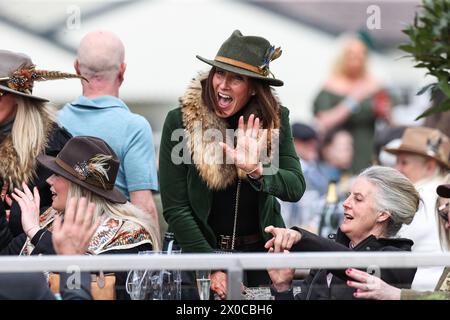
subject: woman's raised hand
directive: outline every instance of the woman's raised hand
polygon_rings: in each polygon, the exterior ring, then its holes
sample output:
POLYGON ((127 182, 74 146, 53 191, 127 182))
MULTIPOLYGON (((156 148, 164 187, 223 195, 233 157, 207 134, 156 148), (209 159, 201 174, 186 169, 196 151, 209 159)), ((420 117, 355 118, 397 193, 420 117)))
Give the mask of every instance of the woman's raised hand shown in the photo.
POLYGON ((53 226, 52 237, 53 245, 56 252, 61 255, 79 255, 84 254, 87 250, 92 237, 99 225, 101 221, 98 217, 94 223, 93 218, 96 204, 92 203, 87 204, 86 198, 80 198, 77 204, 77 198, 71 198, 69 201, 64 214, 64 222, 62 223, 60 216, 56 216, 53 226))
POLYGON ((224 150, 228 159, 232 159, 236 166, 247 173, 254 173, 253 177, 258 177, 262 175, 262 165, 260 162, 260 155, 267 142, 267 129, 262 129, 260 135, 260 120, 252 114, 249 117, 246 127, 244 124, 244 119, 242 115, 239 119, 237 134, 237 143, 235 149, 222 142, 220 144, 224 150))
POLYGON ((21 209, 21 217, 22 227, 24 231, 30 239, 39 231, 40 227, 39 222, 39 218, 40 198, 39 193, 37 187, 33 187, 33 194, 25 183, 22 183, 23 191, 19 190, 18 188, 14 188, 14 192, 12 196, 18 203, 21 209))

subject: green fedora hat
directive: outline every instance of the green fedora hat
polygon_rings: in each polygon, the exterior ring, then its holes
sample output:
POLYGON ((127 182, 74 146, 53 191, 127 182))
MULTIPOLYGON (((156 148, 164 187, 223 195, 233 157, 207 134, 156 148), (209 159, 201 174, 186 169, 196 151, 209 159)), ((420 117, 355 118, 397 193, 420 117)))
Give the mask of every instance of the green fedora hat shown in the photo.
POLYGON ((209 65, 235 73, 264 81, 273 86, 283 86, 283 81, 275 78, 269 68, 269 63, 281 55, 281 49, 273 47, 265 38, 254 36, 243 36, 239 30, 235 30, 232 34, 222 45, 217 53, 216 57, 212 60, 206 59, 198 55, 196 57, 209 65))

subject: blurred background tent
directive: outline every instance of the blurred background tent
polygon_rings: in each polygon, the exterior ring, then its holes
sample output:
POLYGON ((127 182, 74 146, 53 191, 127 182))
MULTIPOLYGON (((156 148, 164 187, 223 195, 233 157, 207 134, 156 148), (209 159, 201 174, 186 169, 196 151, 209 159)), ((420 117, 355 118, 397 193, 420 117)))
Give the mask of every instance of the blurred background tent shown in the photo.
MULTIPOLYGON (((427 102, 413 103, 411 99, 415 92, 427 82, 423 70, 414 69, 409 59, 398 59, 405 54, 396 47, 408 39, 400 32, 406 25, 411 23, 420 1, 259 1, 233 0, 132 0, 124 1, 114 0, 92 1, 58 0, 52 1, 28 0, 16 1, 1 1, 0 26, 3 48, 28 53, 40 69, 52 69, 72 72, 74 58, 79 41, 87 32, 98 29, 106 29, 117 33, 126 46, 126 59, 128 66, 121 96, 134 111, 147 117, 154 131, 156 144, 159 144, 160 131, 167 111, 177 106, 179 97, 191 79, 198 71, 207 70, 207 66, 195 58, 196 53, 213 59, 219 46, 235 29, 239 29, 246 35, 262 35, 284 50, 282 58, 274 62, 271 68, 274 74, 285 82, 285 86, 278 89, 279 96, 284 105, 290 108, 292 121, 308 122, 312 118, 311 103, 330 69, 330 65, 338 49, 336 37, 343 32, 353 32, 363 29, 377 51, 372 54, 371 66, 375 74, 404 97, 403 102, 409 109, 416 107, 421 110, 406 112, 399 107, 398 124, 407 124, 427 106, 427 102), (369 30, 367 22, 372 16, 371 4, 379 8, 380 29, 369 30)), ((40 85, 35 89, 37 95, 48 96, 58 106, 72 100, 80 94, 80 85, 75 81, 60 81, 40 85)))

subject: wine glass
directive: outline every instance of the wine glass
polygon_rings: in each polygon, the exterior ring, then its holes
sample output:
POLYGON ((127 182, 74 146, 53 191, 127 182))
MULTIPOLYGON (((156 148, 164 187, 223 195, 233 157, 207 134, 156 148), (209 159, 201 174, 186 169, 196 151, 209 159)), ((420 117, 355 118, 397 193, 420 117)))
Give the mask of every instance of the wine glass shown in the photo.
POLYGON ((210 270, 197 270, 196 273, 196 277, 197 287, 200 299, 201 300, 209 300, 210 296, 210 287, 211 283, 210 276, 211 273, 210 270))

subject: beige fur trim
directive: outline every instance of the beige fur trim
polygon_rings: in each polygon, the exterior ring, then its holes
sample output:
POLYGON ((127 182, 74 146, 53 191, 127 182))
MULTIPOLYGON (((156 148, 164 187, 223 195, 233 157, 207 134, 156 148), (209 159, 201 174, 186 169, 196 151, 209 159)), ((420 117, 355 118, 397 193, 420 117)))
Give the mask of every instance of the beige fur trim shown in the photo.
POLYGON ((186 137, 189 140, 187 145, 191 153, 192 159, 198 170, 200 175, 206 182, 209 188, 213 190, 220 190, 224 189, 233 183, 237 176, 236 168, 234 165, 220 164, 213 164, 222 162, 224 158, 223 152, 217 152, 222 149, 218 143, 219 142, 203 139, 203 134, 195 134, 196 130, 201 129, 203 133, 209 129, 218 129, 224 137, 227 126, 224 120, 223 120, 208 110, 207 106, 203 102, 201 96, 201 85, 200 81, 208 75, 201 75, 198 79, 194 79, 184 95, 180 100, 182 108, 182 116, 186 137), (195 126, 201 123, 201 128, 195 126))
MULTIPOLYGON (((3 137, 3 139, 0 143, 0 177, 5 182, 9 183, 9 187, 11 191, 15 187, 21 187, 22 182, 30 183, 36 176, 36 168, 37 164, 34 156, 32 150, 29 151, 29 157, 32 159, 27 166, 21 166, 17 153, 13 145, 11 133, 3 137)), ((46 116, 45 112, 41 112, 45 123, 46 137, 43 152, 47 147, 50 134, 54 125, 53 121, 46 116)))

